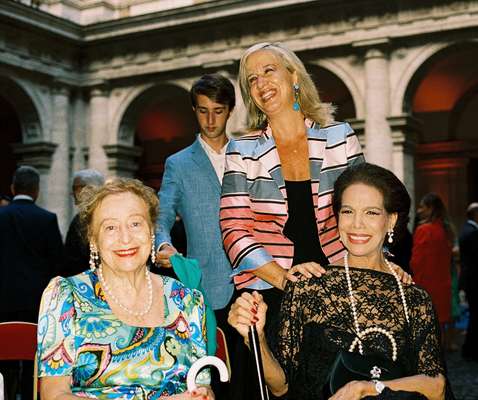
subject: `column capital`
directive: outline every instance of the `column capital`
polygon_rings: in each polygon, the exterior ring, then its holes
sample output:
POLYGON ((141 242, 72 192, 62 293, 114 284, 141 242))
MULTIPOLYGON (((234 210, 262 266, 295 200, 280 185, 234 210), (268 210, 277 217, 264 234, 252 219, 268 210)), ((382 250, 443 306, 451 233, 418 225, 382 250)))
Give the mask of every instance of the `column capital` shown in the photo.
POLYGON ((387 48, 389 47, 391 43, 391 39, 388 37, 380 37, 382 38, 378 38, 368 39, 356 41, 352 43, 352 47, 359 48, 367 49, 374 48, 387 48))
POLYGON ((51 89, 51 93, 56 96, 57 95, 68 97, 71 91, 71 87, 68 85, 60 81, 54 81, 51 89))
POLYGON ((52 162, 54 153, 58 145, 51 142, 36 142, 32 143, 16 143, 12 144, 13 152, 19 159, 19 164, 30 165, 41 171, 46 171, 50 169, 52 162))
POLYGON ((138 146, 129 146, 121 144, 110 144, 102 146, 108 158, 108 169, 116 176, 123 176, 132 177, 138 169, 137 159, 141 156, 143 149, 138 146))
POLYGON ((111 87, 108 82, 105 81, 94 85, 89 88, 90 96, 93 97, 108 97, 111 90, 111 87))
POLYGON ((363 51, 365 60, 377 58, 387 58, 390 50, 391 42, 390 38, 385 37, 381 38, 367 40, 357 41, 352 43, 352 47, 356 48, 363 51))

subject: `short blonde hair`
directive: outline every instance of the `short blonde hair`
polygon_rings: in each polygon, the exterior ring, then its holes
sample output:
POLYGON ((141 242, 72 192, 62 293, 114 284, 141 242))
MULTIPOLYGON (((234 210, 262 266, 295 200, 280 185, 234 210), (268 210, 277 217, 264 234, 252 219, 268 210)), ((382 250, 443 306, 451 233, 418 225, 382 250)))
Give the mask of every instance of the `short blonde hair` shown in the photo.
POLYGON ((256 105, 251 96, 249 83, 247 78, 246 63, 249 56, 253 53, 262 50, 267 50, 273 52, 282 61, 285 68, 292 73, 296 72, 300 88, 299 93, 299 102, 301 110, 305 117, 309 118, 323 126, 330 125, 334 120, 333 116, 334 108, 330 103, 325 103, 321 102, 317 89, 301 60, 290 50, 280 43, 276 43, 263 42, 254 45, 247 49, 240 59, 239 74, 239 81, 241 92, 247 111, 247 124, 249 129, 254 130, 265 128, 267 117, 256 105))
POLYGON ((148 208, 149 220, 150 227, 154 228, 159 210, 159 201, 157 196, 153 189, 145 185, 140 181, 136 179, 126 178, 113 178, 106 181, 104 185, 100 186, 86 186, 80 193, 79 216, 83 234, 85 237, 86 241, 90 240, 92 235, 92 222, 94 212, 105 198, 110 195, 125 193, 131 193, 137 196, 143 200, 148 208))

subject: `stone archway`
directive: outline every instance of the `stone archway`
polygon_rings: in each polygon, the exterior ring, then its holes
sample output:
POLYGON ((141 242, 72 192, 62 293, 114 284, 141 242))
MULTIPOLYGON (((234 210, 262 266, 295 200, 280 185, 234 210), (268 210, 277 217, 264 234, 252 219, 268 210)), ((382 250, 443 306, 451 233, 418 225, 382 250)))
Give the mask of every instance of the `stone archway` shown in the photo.
POLYGON ((2 172, 0 176, 0 193, 11 196, 10 188, 11 178, 16 168, 16 159, 11 144, 21 142, 22 138, 21 124, 17 113, 13 106, 2 96, 0 96, 0 125, 2 128, 0 132, 0 168, 2 172))
POLYGON ((356 108, 354 100, 348 88, 345 84, 339 77, 329 70, 317 65, 308 65, 307 69, 318 89, 322 101, 332 103, 336 108, 335 120, 339 121, 352 120, 356 118, 356 108))
POLYGON ((475 61, 478 56, 478 43, 467 42, 453 45, 439 51, 425 61, 412 78, 407 88, 403 106, 411 111, 413 116, 421 122, 421 127, 416 154, 416 197, 418 201, 425 193, 433 191, 440 194, 448 208, 451 217, 456 226, 461 226, 464 220, 464 211, 468 202, 478 200, 478 175, 476 171, 478 164, 478 136, 474 117, 478 111, 478 66, 475 61))
POLYGON ((165 160, 168 156, 191 144, 195 138, 195 133, 199 130, 191 106, 189 93, 184 89, 172 84, 162 84, 149 87, 134 99, 126 110, 120 125, 120 132, 135 136, 127 138, 122 136, 122 142, 133 142, 136 149, 140 149, 140 155, 134 175, 153 188, 159 189, 165 160))
MULTIPOLYGON (((2 171, 0 179, 0 192, 4 194, 10 194, 10 188, 11 178, 16 168, 19 158, 24 159, 28 152, 28 146, 24 143, 40 140, 42 136, 41 131, 41 126, 37 110, 30 96, 18 83, 11 79, 0 75, 0 125, 2 128, 0 132, 0 167, 2 171)), ((34 165, 36 168, 40 165, 34 165)))

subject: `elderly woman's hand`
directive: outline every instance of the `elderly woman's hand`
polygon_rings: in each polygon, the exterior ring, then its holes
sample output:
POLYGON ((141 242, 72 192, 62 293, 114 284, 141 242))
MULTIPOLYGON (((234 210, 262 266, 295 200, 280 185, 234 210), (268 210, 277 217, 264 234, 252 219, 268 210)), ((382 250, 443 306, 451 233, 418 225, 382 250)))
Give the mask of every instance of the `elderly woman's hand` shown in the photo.
POLYGON ((190 393, 190 397, 187 399, 204 400, 215 400, 215 397, 211 387, 207 386, 199 386, 194 390, 190 393))
POLYGON ((321 277, 326 271, 321 265, 315 262, 305 262, 307 263, 298 264, 293 266, 287 271, 286 275, 286 279, 292 282, 296 282, 299 278, 295 275, 299 274, 309 278, 313 277, 311 276, 321 277))
POLYGON ((248 337, 249 327, 255 324, 258 334, 263 335, 264 326, 266 321, 266 316, 267 306, 262 297, 256 290, 252 293, 244 293, 232 304, 228 317, 228 323, 238 331, 244 338, 247 343, 248 337))
POLYGON ((175 395, 167 397, 160 397, 160 399, 177 400, 215 400, 214 394, 210 386, 199 386, 191 392, 186 391, 180 394, 175 395))

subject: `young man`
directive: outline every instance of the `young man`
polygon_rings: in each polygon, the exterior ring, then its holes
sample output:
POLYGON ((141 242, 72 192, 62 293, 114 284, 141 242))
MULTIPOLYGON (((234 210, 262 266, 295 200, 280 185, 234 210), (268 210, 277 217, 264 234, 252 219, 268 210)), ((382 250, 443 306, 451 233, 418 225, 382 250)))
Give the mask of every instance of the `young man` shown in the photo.
POLYGON ((156 229, 157 263, 164 267, 171 267, 169 257, 177 252, 171 243, 170 231, 178 214, 181 218, 185 227, 187 243, 187 256, 198 260, 202 273, 202 284, 209 302, 215 311, 218 325, 226 331, 230 329, 227 323, 228 306, 233 295, 234 287, 230 275, 232 271, 229 260, 224 251, 219 223, 219 206, 227 143, 226 125, 235 105, 235 96, 233 84, 221 75, 216 74, 204 76, 194 83, 190 91, 193 110, 200 127, 200 132, 192 145, 169 157, 166 161, 165 170, 159 195, 160 201, 160 211, 156 229))

